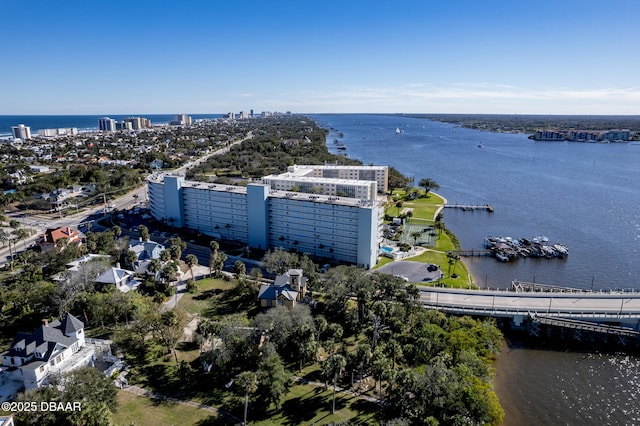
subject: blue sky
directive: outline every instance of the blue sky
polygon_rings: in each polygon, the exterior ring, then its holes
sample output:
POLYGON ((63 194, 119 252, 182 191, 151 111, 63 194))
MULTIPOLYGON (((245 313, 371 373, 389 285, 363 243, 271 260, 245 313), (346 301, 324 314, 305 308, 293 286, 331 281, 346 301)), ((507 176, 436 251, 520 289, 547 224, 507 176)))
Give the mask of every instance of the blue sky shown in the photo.
POLYGON ((638 27, 640 0, 339 0, 179 1, 148 0, 104 1, 82 0, 0 0, 0 51, 2 55, 0 114, 219 113, 243 110, 309 112, 383 112, 547 114, 640 114, 640 34, 638 27))

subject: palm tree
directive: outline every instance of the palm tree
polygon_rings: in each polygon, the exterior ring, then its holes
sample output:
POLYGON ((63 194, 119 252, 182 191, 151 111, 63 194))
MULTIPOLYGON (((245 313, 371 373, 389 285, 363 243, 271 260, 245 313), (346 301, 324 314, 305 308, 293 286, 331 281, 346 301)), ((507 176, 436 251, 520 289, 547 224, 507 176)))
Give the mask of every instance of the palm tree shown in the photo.
POLYGON ((155 276, 160 271, 162 267, 161 261, 158 259, 152 259, 147 267, 147 272, 148 272, 155 276))
POLYGON ((343 369, 346 367, 346 361, 345 357, 339 354, 334 354, 329 357, 326 362, 325 367, 325 371, 329 374, 333 374, 333 385, 332 408, 332 414, 335 414, 335 396, 337 379, 338 375, 342 374, 343 369))
POLYGON ((142 224, 138 226, 138 230, 142 239, 142 241, 148 241, 150 237, 149 229, 144 225, 143 226, 142 224))
POLYGON ((192 278, 193 279, 195 279, 192 269, 194 265, 195 266, 198 265, 198 258, 193 254, 188 254, 185 259, 185 262, 189 268, 192 278))
POLYGON ((210 257, 209 265, 210 267, 210 275, 214 274, 213 273, 212 270, 218 256, 219 244, 216 240, 211 240, 209 244, 211 252, 210 257))
POLYGON ((397 215, 399 215, 400 211, 401 207, 402 209, 403 203, 400 201, 398 201, 395 205, 395 206, 398 210, 397 211, 397 215))
POLYGON ((440 236, 442 229, 444 226, 442 213, 438 213, 435 218, 435 223, 436 227, 438 230, 438 236, 440 236))
POLYGON ((112 228, 112 231, 114 235, 115 240, 117 240, 120 236, 122 234, 122 230, 120 226, 116 225, 112 228))
POLYGON ((179 364, 178 360, 177 355, 173 346, 173 339, 171 335, 171 327, 175 327, 178 323, 178 319, 176 314, 173 310, 169 310, 164 312, 161 316, 161 320, 163 324, 167 327, 167 332, 169 351, 174 353, 176 364, 179 364))
POLYGON ((391 368, 389 361, 381 352, 376 352, 373 356, 372 370, 374 377, 374 390, 375 392, 377 382, 379 385, 379 390, 378 394, 381 395, 382 393, 382 380, 385 375, 391 368))
POLYGON ((240 260, 236 260, 233 267, 233 271, 236 275, 237 278, 240 278, 242 276, 246 275, 246 265, 240 260))
POLYGON ((10 234, 5 231, 1 229, 0 230, 0 241, 2 242, 2 246, 3 248, 8 241, 9 241, 10 235, 10 234))
POLYGON ((125 259, 130 266, 133 266, 134 264, 138 259, 138 257, 136 253, 132 250, 128 250, 126 254, 126 259, 125 259))
POLYGON ((249 394, 252 394, 256 392, 258 388, 258 378, 256 373, 250 371, 246 371, 236 375, 235 382, 239 389, 244 395, 245 400, 244 403, 244 408, 243 425, 247 426, 248 400, 249 394))
POLYGON ((414 247, 417 246, 417 239, 421 236, 421 232, 417 231, 411 233, 411 237, 413 238, 414 242, 414 247))

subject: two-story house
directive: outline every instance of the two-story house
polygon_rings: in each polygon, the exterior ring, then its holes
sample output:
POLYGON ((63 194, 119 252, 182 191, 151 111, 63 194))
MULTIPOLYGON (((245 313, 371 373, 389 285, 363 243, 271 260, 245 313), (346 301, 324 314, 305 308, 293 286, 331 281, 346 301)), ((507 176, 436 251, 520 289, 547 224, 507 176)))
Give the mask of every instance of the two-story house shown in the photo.
POLYGON ((19 332, 12 342, 10 349, 2 353, 2 373, 12 380, 22 381, 25 389, 35 389, 46 383, 49 375, 56 373, 63 373, 89 364, 93 361, 94 355, 93 349, 85 350, 84 323, 71 314, 67 314, 62 320, 56 320, 50 323, 46 320, 34 331, 30 333, 19 332))
POLYGON ((290 309, 306 295, 307 291, 307 278, 303 276, 303 271, 300 269, 291 269, 284 274, 277 276, 272 284, 266 285, 262 285, 259 291, 258 298, 261 308, 274 307, 280 305, 286 306, 290 309))

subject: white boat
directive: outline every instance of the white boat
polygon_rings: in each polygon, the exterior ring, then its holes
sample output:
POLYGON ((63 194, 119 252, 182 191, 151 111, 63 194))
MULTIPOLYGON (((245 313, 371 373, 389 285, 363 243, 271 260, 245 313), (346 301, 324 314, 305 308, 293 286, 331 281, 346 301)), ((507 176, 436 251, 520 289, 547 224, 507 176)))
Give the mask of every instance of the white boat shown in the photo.
POLYGON ((401 132, 402 131, 398 128, 396 128, 395 132, 396 134, 400 134, 401 132))

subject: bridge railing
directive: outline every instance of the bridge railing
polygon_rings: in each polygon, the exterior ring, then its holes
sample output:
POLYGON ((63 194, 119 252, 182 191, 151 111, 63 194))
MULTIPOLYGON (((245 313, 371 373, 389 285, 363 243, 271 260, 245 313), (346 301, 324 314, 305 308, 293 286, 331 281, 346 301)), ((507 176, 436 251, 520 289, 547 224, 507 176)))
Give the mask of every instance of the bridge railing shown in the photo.
POLYGON ((533 314, 540 314, 548 317, 573 318, 590 318, 596 320, 640 320, 640 312, 632 312, 592 311, 565 311, 538 309, 522 309, 518 308, 512 309, 481 307, 463 307, 452 304, 422 301, 423 306, 430 308, 439 310, 450 313, 475 315, 480 316, 508 317, 519 316, 527 317, 533 314))

